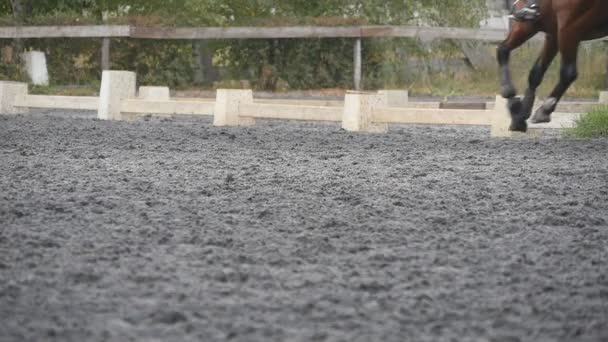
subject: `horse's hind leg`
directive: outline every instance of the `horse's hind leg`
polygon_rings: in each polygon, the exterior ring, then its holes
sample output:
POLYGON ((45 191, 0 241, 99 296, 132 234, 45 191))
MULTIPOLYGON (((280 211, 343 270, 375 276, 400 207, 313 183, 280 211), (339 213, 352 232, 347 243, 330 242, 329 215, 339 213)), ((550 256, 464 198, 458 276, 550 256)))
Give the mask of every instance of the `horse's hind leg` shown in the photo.
POLYGON ((560 34, 559 44, 559 48, 562 58, 559 82, 551 93, 549 97, 531 118, 531 122, 536 123, 545 123, 551 121, 551 115, 555 110, 558 103, 571 85, 578 78, 577 65, 577 60, 578 48, 580 44, 580 40, 567 34, 560 34))
POLYGON ((511 130, 520 131, 527 131, 526 118, 522 114, 522 103, 520 99, 516 98, 517 90, 513 84, 509 66, 509 61, 511 52, 523 44, 538 32, 533 25, 525 23, 518 23, 510 33, 506 40, 500 44, 497 50, 497 57, 500 68, 500 73, 501 95, 508 100, 508 105, 512 119, 511 130))
POLYGON ((558 50, 557 42, 555 38, 550 36, 547 36, 541 53, 530 72, 528 80, 529 86, 525 93, 525 96, 522 102, 521 114, 526 119, 530 118, 536 95, 536 90, 541 83, 547 70, 557 54, 558 50))

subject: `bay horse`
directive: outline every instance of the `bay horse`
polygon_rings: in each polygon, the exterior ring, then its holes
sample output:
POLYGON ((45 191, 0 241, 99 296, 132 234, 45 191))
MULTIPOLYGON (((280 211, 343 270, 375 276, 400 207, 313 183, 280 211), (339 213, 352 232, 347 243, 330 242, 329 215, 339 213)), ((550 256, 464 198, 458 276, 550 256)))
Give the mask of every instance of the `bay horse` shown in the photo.
MULTIPOLYGON (((539 0, 540 14, 536 19, 532 20, 513 21, 511 30, 507 38, 499 46, 497 50, 497 57, 500 68, 500 75, 501 95, 508 100, 508 106, 512 119, 510 130, 524 132, 528 129, 526 120, 530 118, 532 123, 542 123, 551 121, 551 116, 566 91, 577 78, 577 59, 579 46, 582 41, 597 39, 608 35, 608 0, 539 0), (509 68, 509 60, 511 52, 519 47, 539 32, 545 32, 544 46, 529 75, 528 86, 522 101, 517 95, 517 91, 513 84, 509 68), (559 52, 561 56, 561 64, 559 81, 547 99, 535 113, 531 115, 536 95, 536 90, 541 83, 548 68, 559 52)), ((513 10, 520 10, 527 5, 527 0, 514 0, 513 10)))

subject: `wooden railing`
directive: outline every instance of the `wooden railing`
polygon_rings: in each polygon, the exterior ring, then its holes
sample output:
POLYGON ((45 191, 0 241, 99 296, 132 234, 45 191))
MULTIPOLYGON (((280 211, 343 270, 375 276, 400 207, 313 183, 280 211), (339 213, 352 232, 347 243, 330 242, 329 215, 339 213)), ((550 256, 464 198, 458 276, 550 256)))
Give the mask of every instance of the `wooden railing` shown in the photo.
POLYGON ((122 25, 101 25, 97 26, 38 26, 0 27, 0 38, 4 39, 27 38, 121 38, 199 40, 208 39, 275 39, 304 38, 362 38, 385 37, 418 38, 423 40, 440 39, 451 39, 474 40, 493 42, 501 41, 506 35, 506 30, 439 27, 383 26, 360 26, 338 27, 307 26, 271 27, 189 27, 185 28, 145 27, 122 25))

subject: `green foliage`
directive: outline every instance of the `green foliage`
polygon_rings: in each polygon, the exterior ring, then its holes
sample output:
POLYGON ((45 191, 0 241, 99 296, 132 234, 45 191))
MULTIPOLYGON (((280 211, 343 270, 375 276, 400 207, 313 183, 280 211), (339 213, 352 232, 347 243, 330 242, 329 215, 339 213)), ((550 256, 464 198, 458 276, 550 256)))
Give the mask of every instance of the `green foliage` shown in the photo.
POLYGON ((24 74, 22 69, 16 64, 12 64, 0 63, 0 80, 21 81, 26 81, 26 77, 24 74))
POLYGON ((192 43, 176 41, 161 42, 146 40, 118 39, 120 40, 114 40, 112 57, 113 63, 113 68, 119 70, 131 70, 136 72, 139 83, 147 85, 171 86, 172 87, 182 88, 192 83, 192 43))
POLYGON ((75 96, 97 96, 99 92, 99 84, 95 85, 97 86, 91 87, 88 86, 84 87, 73 86, 69 87, 53 86, 49 86, 29 85, 29 91, 31 94, 48 95, 75 96))
POLYGON ((177 26, 200 25, 239 25, 255 23, 262 24, 266 21, 282 21, 287 24, 302 23, 302 18, 333 18, 339 22, 338 18, 351 18, 360 23, 381 24, 394 24, 462 25, 471 26, 476 25, 481 16, 485 15, 485 0, 471 0, 467 1, 455 0, 364 0, 295 0, 278 2, 270 0, 83 0, 21 0, 24 13, 14 13, 10 5, 4 1, 0 7, 0 15, 19 17, 26 22, 36 22, 36 17, 50 17, 60 15, 78 16, 88 22, 111 18, 148 15, 158 15, 163 18, 165 23, 170 22, 177 26))
POLYGON ((566 135, 571 137, 580 138, 604 138, 608 137, 608 106, 600 106, 584 114, 578 119, 574 128, 566 130, 566 135))

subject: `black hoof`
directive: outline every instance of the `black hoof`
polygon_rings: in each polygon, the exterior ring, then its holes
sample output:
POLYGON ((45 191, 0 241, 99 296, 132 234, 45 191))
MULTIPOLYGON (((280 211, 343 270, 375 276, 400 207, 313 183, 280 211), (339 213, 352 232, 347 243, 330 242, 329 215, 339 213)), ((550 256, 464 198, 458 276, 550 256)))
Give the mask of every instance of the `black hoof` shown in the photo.
POLYGON ((532 123, 537 124, 543 123, 547 123, 551 122, 551 117, 550 115, 540 114, 536 114, 532 117, 531 121, 532 123))
POLYGON ((513 98, 509 99, 508 103, 508 107, 511 115, 512 120, 511 124, 509 128, 510 131, 523 132, 527 132, 527 127, 526 118, 522 114, 523 109, 523 105, 522 101, 518 98, 513 98))
POLYGON ((512 122, 509 128, 510 131, 518 132, 522 132, 523 133, 527 132, 527 124, 525 120, 512 120, 512 122))
POLYGON ((551 122, 551 112, 547 112, 545 109, 541 107, 535 112, 530 121, 535 124, 542 123, 547 123, 551 122))

